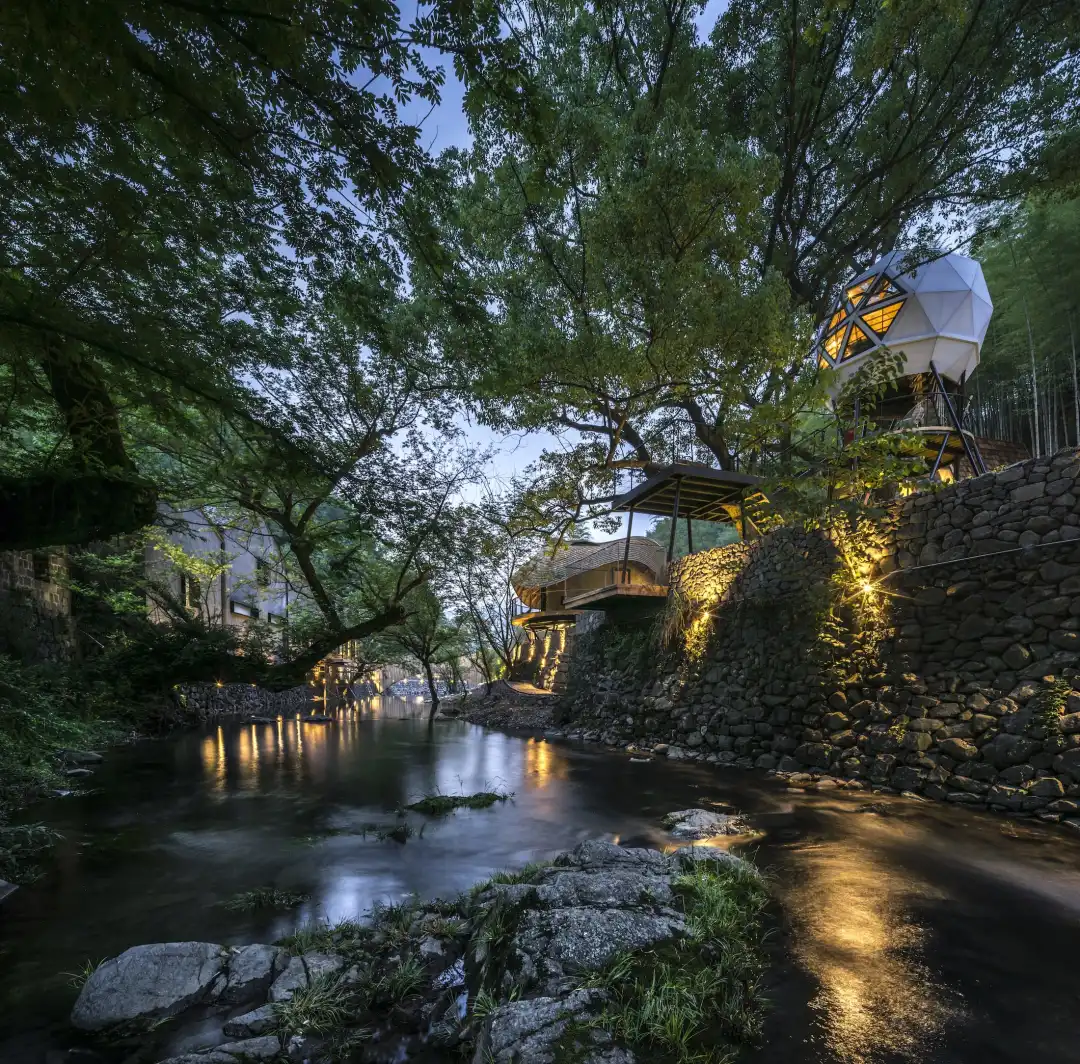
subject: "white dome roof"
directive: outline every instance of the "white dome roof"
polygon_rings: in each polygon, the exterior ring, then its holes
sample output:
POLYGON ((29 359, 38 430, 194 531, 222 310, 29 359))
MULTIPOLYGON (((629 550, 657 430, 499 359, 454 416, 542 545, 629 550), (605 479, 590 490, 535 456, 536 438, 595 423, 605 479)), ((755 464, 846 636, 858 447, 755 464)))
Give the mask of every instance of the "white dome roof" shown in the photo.
POLYGON ((992 312, 992 304, 979 263, 955 252, 903 272, 904 252, 894 252, 848 283, 832 314, 820 329, 813 351, 822 366, 839 370, 839 378, 832 390, 835 395, 848 377, 863 364, 868 355, 884 346, 902 354, 905 360, 905 376, 929 371, 931 361, 942 376, 958 382, 975 370, 992 312))

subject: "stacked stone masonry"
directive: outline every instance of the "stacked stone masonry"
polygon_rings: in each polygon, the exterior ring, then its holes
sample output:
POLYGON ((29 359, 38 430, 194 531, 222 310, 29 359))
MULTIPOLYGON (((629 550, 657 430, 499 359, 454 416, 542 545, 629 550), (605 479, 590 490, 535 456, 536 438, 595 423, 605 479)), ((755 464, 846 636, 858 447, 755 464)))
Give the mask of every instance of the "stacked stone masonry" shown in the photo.
POLYGON ((603 667, 604 629, 579 641, 563 717, 571 735, 655 749, 672 757, 795 773, 822 774, 943 800, 1056 819, 1080 817, 1080 673, 1080 454, 1072 452, 1026 462, 896 502, 884 520, 844 535, 782 529, 746 548, 739 544, 704 553, 683 564, 700 575, 683 588, 708 610, 710 633, 704 657, 695 663, 660 653, 653 635, 641 660, 603 667))
POLYGON ((28 661, 51 662, 68 660, 74 655, 76 645, 70 593, 67 582, 67 558, 63 548, 51 552, 20 551, 0 552, 0 652, 28 661))
POLYGON ((174 695, 182 716, 193 724, 218 716, 237 714, 273 715, 293 713, 311 704, 311 689, 304 685, 278 692, 240 683, 218 685, 200 684, 181 685, 174 689, 174 695))

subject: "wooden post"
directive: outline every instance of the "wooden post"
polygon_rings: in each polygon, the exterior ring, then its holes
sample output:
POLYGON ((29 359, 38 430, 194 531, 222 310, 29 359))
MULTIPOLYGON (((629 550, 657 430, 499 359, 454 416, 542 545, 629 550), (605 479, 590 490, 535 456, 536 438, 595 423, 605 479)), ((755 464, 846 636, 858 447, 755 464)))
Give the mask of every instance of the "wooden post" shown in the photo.
POLYGON ((688 515, 686 519, 688 542, 688 553, 692 554, 694 551, 692 533, 692 518, 688 515))
POLYGON ((675 482, 675 491, 671 524, 666 562, 669 568, 673 559, 676 527, 677 525, 680 497, 681 477, 676 477, 675 482))
POLYGON ((628 565, 633 513, 633 505, 631 505, 628 512, 627 529, 627 535, 624 550, 622 565, 620 583, 628 583, 628 565))
POLYGON ((739 524, 740 538, 744 543, 747 539, 746 528, 745 497, 744 492, 740 492, 739 499, 739 511, 740 519, 739 524))

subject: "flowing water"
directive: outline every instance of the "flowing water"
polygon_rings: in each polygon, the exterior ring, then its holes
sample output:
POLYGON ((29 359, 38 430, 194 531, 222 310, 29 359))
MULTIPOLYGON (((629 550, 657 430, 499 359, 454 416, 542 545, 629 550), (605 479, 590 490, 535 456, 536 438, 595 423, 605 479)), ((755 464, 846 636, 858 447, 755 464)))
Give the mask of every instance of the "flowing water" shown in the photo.
POLYGON ((374 700, 340 712, 332 724, 232 722, 112 751, 93 779, 94 792, 41 804, 31 812, 64 834, 53 871, 0 906, 0 1063, 42 1064, 47 1048, 67 1045, 64 1020, 76 994, 65 974, 138 943, 189 938, 235 944, 279 938, 300 923, 356 917, 377 901, 454 894, 496 870, 551 856, 588 837, 670 846, 658 822, 670 810, 713 803, 744 810, 763 835, 750 847, 773 879, 777 900, 766 1041, 746 1057, 756 1064, 1069 1062, 1080 1061, 1080 843, 1058 827, 1005 820, 950 807, 844 792, 802 793, 755 773, 658 762, 641 763, 600 748, 504 735, 452 720, 427 725, 422 704, 374 700), (408 813, 416 833, 403 844, 379 837, 372 826, 395 827, 400 807, 428 792, 467 793, 482 789, 511 791, 514 798, 485 810, 461 810, 439 821, 408 813), (288 913, 235 914, 220 904, 238 892, 264 886, 306 892, 311 901, 288 913))

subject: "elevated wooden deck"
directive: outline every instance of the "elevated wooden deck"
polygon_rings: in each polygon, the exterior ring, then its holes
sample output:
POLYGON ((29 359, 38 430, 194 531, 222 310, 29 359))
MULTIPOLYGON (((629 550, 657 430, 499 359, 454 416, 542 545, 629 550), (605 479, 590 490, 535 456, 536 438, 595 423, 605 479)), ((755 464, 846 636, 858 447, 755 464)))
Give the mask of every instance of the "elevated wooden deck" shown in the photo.
POLYGON ((578 610, 585 609, 597 609, 601 610, 636 603, 656 602, 667 598, 669 588, 665 585, 649 584, 616 583, 601 587, 590 589, 564 601, 564 605, 578 610))

